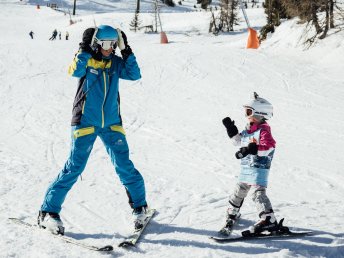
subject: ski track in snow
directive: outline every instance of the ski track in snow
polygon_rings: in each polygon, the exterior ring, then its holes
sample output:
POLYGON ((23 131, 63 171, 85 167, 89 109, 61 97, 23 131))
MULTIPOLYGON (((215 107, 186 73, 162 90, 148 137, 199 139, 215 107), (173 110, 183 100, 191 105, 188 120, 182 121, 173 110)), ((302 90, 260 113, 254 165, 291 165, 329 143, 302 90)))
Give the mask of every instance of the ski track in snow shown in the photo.
MULTIPOLYGON (((6 218, 16 216, 34 224, 45 190, 64 164, 69 154, 71 109, 77 81, 66 76, 67 67, 74 55, 84 28, 93 25, 93 16, 81 16, 81 21, 72 26, 67 25, 68 20, 64 15, 43 7, 38 12, 34 6, 19 4, 14 0, 0 5, 0 27, 5 33, 0 40, 0 78, 3 83, 0 89, 1 119, 0 164, 0 223, 4 237, 0 238, 0 257, 238 257, 342 257, 344 250, 344 229, 343 225, 344 201, 339 197, 344 196, 342 149, 344 138, 339 129, 343 127, 341 113, 344 94, 343 77, 339 75, 343 61, 342 57, 330 67, 323 63, 313 61, 316 54, 288 48, 278 49, 278 31, 270 46, 268 42, 258 50, 248 50, 244 48, 247 36, 245 29, 229 35, 212 36, 207 34, 208 19, 205 13, 162 13, 164 27, 170 39, 170 44, 159 44, 159 35, 130 32, 128 25, 133 17, 133 13, 96 14, 97 23, 111 23, 124 29, 141 68, 142 80, 136 82, 120 81, 122 115, 133 162, 144 176, 149 204, 158 211, 137 248, 127 251, 117 248, 111 254, 100 254, 69 245, 40 233, 23 229, 8 222, 6 218), (268 192, 278 219, 285 217, 285 224, 295 230, 313 230, 315 234, 307 238, 231 244, 218 244, 209 240, 224 223, 228 197, 236 182, 240 166, 234 155, 236 150, 229 141, 221 121, 226 116, 233 118, 240 130, 245 124, 242 107, 254 90, 274 104, 274 116, 270 123, 277 142, 277 148, 271 171, 268 192), (47 41, 54 28, 71 33, 70 41, 47 41), (35 41, 30 40, 27 34, 31 29, 35 31, 35 41), (13 36, 19 37, 21 44, 17 43, 13 36)), ((115 246, 131 231, 130 212, 125 192, 118 179, 101 141, 97 140, 81 180, 77 182, 67 197, 61 215, 67 230, 65 235, 96 245, 111 244, 115 246)), ((242 216, 234 235, 252 225, 259 218, 249 195, 242 206, 242 216)), ((248 11, 260 27, 265 21, 259 9, 248 11)), ((142 18, 147 21, 152 15, 142 13, 142 18)), ((97 0, 106 8, 107 1, 97 0)))

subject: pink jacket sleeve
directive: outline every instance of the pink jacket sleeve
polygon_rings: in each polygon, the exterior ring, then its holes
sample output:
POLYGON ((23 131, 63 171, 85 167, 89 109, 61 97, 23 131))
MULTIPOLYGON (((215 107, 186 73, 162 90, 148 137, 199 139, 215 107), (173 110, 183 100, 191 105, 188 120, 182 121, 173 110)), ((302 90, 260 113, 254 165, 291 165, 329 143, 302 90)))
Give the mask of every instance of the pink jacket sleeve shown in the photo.
POLYGON ((272 136, 270 129, 271 128, 262 128, 262 129, 260 133, 260 138, 258 148, 258 156, 266 156, 273 150, 274 150, 276 143, 272 136))

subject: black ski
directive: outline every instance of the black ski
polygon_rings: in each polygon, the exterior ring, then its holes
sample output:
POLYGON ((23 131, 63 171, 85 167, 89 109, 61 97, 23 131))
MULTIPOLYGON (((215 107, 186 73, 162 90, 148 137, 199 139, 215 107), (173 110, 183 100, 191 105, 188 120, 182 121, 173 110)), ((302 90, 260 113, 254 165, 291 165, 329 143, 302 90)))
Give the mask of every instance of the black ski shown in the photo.
POLYGON ((285 233, 279 234, 281 233, 273 234, 275 233, 264 234, 262 233, 249 236, 243 236, 231 238, 225 238, 211 237, 214 241, 222 243, 234 242, 245 241, 263 239, 268 239, 283 238, 287 238, 300 237, 310 235, 313 233, 311 231, 303 232, 294 232, 290 231, 289 233, 285 233))
POLYGON ((147 215, 147 217, 143 226, 140 230, 134 230, 133 233, 123 240, 118 246, 121 247, 131 247, 135 246, 140 237, 144 231, 146 227, 154 215, 156 211, 155 209, 149 209, 147 215))
POLYGON ((47 230, 41 229, 36 225, 31 224, 24 221, 18 218, 9 218, 10 221, 16 224, 24 226, 30 229, 35 229, 39 230, 44 231, 50 235, 54 237, 62 240, 68 243, 82 247, 90 250, 104 252, 102 251, 108 252, 113 250, 113 246, 109 245, 104 246, 100 247, 95 246, 84 243, 79 241, 79 240, 63 235, 56 235, 48 232, 47 230))
POLYGON ((284 219, 282 219, 279 223, 279 227, 277 231, 270 232, 252 233, 248 230, 242 232, 242 236, 238 237, 209 237, 212 239, 217 242, 222 243, 246 241, 264 239, 270 239, 287 238, 291 238, 307 236, 312 234, 312 231, 298 232, 290 231, 288 227, 283 226, 283 223, 284 219))

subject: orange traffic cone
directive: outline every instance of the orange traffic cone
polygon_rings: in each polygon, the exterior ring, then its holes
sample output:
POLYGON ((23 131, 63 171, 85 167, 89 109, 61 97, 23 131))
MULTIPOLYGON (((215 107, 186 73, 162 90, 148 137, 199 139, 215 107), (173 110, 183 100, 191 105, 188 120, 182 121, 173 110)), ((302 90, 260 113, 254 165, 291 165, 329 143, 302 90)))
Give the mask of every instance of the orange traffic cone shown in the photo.
POLYGON ((163 44, 167 44, 168 42, 168 40, 165 32, 161 31, 160 36, 160 43, 163 44))
POLYGON ((249 34, 247 42, 247 48, 250 48, 255 49, 259 48, 259 40, 257 35, 257 31, 253 30, 255 29, 249 28, 248 27, 249 34))

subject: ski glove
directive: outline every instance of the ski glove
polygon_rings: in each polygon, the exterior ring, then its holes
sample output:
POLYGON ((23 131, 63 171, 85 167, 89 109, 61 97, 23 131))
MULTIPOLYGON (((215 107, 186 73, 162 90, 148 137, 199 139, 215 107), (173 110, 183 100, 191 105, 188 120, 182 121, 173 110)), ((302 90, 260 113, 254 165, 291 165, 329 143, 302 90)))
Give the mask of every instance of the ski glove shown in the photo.
POLYGON ((99 49, 100 48, 93 49, 91 46, 92 41, 94 33, 95 33, 95 28, 89 28, 85 30, 82 37, 82 42, 79 43, 80 49, 83 51, 88 53, 92 55, 92 59, 93 58, 98 61, 101 61, 102 59, 102 55, 99 49))
POLYGON ((117 29, 118 35, 118 46, 121 51, 122 58, 125 60, 133 53, 132 50, 128 44, 127 38, 125 33, 119 29, 117 29))
POLYGON ((234 125, 234 120, 232 120, 228 117, 227 117, 222 120, 222 121, 227 130, 227 133, 230 138, 231 138, 238 134, 238 130, 235 124, 234 125))
POLYGON ((235 153, 235 157, 238 159, 241 159, 245 157, 249 154, 256 155, 258 151, 258 146, 255 142, 251 142, 247 147, 243 147, 239 149, 239 151, 235 153))

